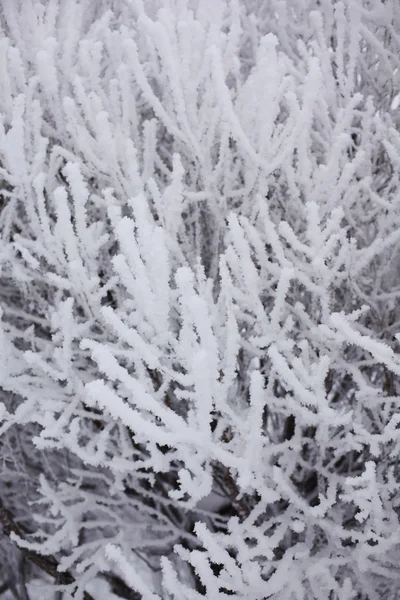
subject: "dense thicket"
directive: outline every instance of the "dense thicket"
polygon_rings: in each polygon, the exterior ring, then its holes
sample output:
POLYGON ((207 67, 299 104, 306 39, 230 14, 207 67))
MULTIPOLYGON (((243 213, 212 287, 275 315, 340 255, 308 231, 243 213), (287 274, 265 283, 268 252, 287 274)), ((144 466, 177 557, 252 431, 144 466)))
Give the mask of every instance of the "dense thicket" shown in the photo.
POLYGON ((1 0, 0 5, 0 525, 0 594, 23 600, 37 598, 180 600, 242 598, 249 600, 389 600, 397 598, 400 584, 399 355, 400 283, 400 70, 400 5, 398 0, 1 0))

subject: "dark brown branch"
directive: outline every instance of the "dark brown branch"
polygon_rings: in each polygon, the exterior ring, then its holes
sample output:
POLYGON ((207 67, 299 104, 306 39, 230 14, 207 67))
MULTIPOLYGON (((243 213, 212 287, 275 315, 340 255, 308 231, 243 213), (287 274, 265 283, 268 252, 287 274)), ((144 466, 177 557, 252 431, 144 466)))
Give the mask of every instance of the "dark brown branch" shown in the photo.
POLYGON ((2 594, 9 590, 10 586, 9 582, 7 581, 0 585, 0 594, 2 594))
POLYGON ((126 600, 141 600, 143 596, 139 593, 134 591, 129 587, 126 584, 121 578, 114 574, 108 573, 103 573, 102 576, 107 580, 110 585, 112 593, 126 600))

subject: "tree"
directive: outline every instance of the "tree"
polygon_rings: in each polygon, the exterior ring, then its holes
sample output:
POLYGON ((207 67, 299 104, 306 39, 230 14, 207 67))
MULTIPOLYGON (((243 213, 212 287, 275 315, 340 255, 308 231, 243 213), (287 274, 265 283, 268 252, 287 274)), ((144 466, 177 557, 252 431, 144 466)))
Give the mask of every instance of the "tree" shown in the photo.
POLYGON ((400 8, 396 0, 114 0, 2 0, 0 11, 0 264, 1 268, 0 425, 2 469, 0 473, 1 591, 28 600, 41 580, 41 597, 174 599, 335 600, 396 598, 399 582, 400 431, 398 427, 400 283, 400 164, 399 105, 400 8))

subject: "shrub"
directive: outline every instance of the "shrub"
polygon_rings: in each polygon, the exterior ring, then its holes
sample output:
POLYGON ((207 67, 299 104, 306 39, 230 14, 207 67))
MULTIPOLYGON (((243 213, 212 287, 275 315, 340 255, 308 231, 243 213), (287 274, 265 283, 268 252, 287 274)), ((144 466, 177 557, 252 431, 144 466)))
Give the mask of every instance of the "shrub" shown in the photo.
POLYGON ((396 598, 399 585, 399 376, 398 325, 400 318, 400 168, 399 101, 400 9, 397 0, 167 0, 161 1, 3 0, 0 11, 0 137, 1 475, 0 502, 2 591, 27 600, 40 580, 46 597, 176 599, 335 600, 396 598))

